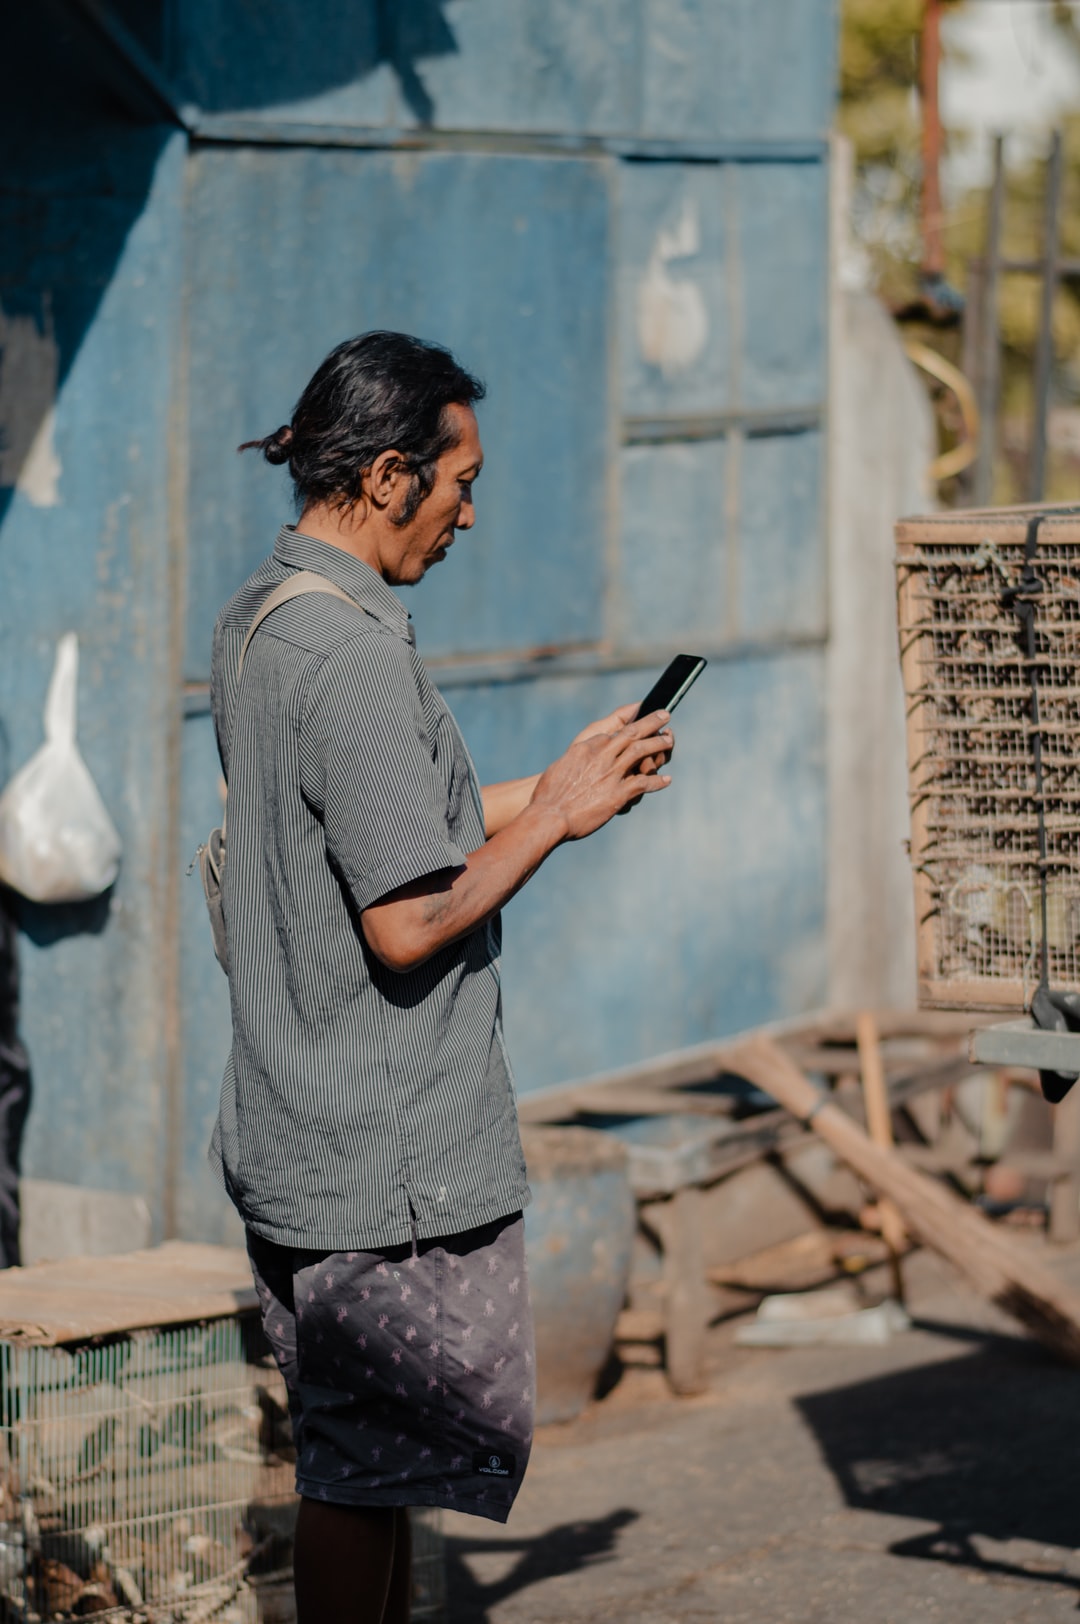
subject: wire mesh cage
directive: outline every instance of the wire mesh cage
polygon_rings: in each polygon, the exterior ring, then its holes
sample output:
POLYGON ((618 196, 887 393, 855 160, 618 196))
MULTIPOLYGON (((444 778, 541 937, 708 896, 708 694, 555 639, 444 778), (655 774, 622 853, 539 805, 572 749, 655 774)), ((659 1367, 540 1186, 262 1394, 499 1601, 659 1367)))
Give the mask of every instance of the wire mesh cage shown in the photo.
MULTIPOLYGON (((295 1520, 294 1455, 283 1381, 263 1341, 257 1314, 240 1313, 231 1317, 98 1337, 80 1344, 29 1346, 0 1334, 0 1619, 6 1624, 37 1624, 92 1615, 140 1624, 288 1624, 295 1619, 291 1577, 292 1532, 295 1520)), ((438 1511, 414 1512, 414 1619, 442 1619, 444 1556, 438 1511)))
POLYGON ((1061 990, 1080 990, 1080 555, 1080 516, 1075 511, 1031 508, 965 512, 903 521, 897 527, 899 638, 906 702, 920 1002, 929 1006, 1005 1010, 1027 1006, 1043 972, 1043 874, 1048 979, 1061 990))

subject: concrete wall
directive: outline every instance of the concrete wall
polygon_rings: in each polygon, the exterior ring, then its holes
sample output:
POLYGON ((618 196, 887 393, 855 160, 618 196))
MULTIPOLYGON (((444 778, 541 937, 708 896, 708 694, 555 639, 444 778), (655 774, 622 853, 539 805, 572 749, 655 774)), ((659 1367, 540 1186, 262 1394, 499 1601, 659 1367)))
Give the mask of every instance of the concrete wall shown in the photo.
POLYGON ((847 235, 850 156, 839 142, 834 166, 829 461, 830 495, 829 544, 830 639, 827 670, 829 853, 828 915, 829 1001, 842 1008, 913 1005, 916 987, 913 888, 906 844, 909 833, 904 705, 897 648, 893 526, 900 515, 933 507, 926 472, 936 452, 936 432, 928 396, 904 351, 900 333, 880 302, 866 290, 858 261, 847 235))

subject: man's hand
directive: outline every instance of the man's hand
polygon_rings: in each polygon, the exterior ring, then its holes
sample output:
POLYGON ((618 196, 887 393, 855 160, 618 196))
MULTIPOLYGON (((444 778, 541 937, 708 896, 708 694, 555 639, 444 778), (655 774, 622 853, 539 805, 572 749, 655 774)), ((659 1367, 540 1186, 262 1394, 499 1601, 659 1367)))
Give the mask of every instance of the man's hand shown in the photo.
MULTIPOLYGON (((640 704, 630 704, 619 707, 608 716, 591 724, 576 736, 575 743, 587 740, 601 733, 610 734, 636 720, 640 704)), ((674 749, 674 736, 668 728, 664 734, 667 744, 666 750, 653 757, 648 757, 641 763, 639 771, 646 775, 657 773, 669 761, 674 749)), ((639 803, 641 796, 637 795, 620 808, 621 813, 628 812, 639 803)))
POLYGON ((575 744, 585 742, 600 735, 610 736, 637 719, 638 703, 620 706, 608 715, 591 723, 576 736, 572 742, 575 744))
POLYGON ((585 730, 562 756, 540 776, 530 804, 562 818, 567 840, 581 839, 598 830, 618 812, 647 793, 666 788, 672 779, 656 770, 656 762, 667 760, 673 746, 672 736, 659 733, 669 719, 669 712, 659 710, 636 722, 625 719, 637 706, 622 707, 609 717, 585 730))
MULTIPOLYGON (((486 836, 490 838, 504 829, 531 803, 540 775, 485 785, 481 792, 484 810, 486 836)), ((628 704, 618 708, 607 716, 591 723, 575 737, 573 744, 583 743, 601 735, 613 735, 635 720, 639 708, 638 704, 628 704)), ((654 757, 648 757, 641 763, 639 771, 645 774, 655 773, 666 764, 674 748, 674 737, 667 731, 663 736, 666 742, 665 750, 654 757)), ((640 794, 620 810, 626 811, 640 799, 640 794)))
POLYGON ((414 969, 440 949, 476 929, 512 897, 559 844, 593 833, 643 794, 667 787, 670 777, 643 770, 646 762, 666 759, 674 741, 657 731, 668 719, 668 712, 656 712, 638 722, 625 720, 637 707, 627 706, 589 728, 539 778, 490 787, 485 791, 485 812, 498 811, 505 815, 528 786, 530 798, 458 869, 431 874, 395 890, 368 907, 361 915, 362 931, 373 954, 388 968, 398 973, 414 969))

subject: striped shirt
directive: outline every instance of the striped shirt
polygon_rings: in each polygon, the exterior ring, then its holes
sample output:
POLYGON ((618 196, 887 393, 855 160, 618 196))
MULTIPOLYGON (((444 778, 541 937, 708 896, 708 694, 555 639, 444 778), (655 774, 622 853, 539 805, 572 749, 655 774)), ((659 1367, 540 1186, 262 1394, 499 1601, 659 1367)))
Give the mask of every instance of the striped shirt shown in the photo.
POLYGON ((447 1236, 516 1211, 528 1201, 511 1073, 502 1036, 498 917, 404 975, 381 966, 363 940, 359 913, 389 891, 426 875, 459 866, 486 838, 477 778, 457 725, 417 655, 407 610, 375 570, 340 549, 285 527, 268 558, 223 609, 214 628, 212 710, 228 793, 228 838, 223 890, 233 1034, 210 1155, 248 1228, 278 1244, 333 1250, 376 1247, 447 1236), (357 607, 326 594, 301 596, 274 609, 251 641, 239 681, 236 669, 247 628, 268 592, 301 568, 325 575, 353 599, 357 607))

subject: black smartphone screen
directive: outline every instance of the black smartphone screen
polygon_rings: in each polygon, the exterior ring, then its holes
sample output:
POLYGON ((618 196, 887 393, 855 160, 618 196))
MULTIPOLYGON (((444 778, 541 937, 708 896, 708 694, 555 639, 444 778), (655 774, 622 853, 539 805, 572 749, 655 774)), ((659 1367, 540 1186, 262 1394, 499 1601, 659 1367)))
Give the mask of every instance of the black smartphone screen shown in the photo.
POLYGON ((647 694, 639 706, 638 717, 643 717, 656 710, 673 711, 708 663, 704 657, 680 653, 671 662, 647 694))

